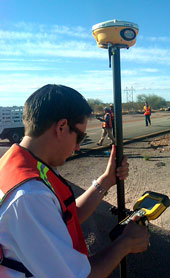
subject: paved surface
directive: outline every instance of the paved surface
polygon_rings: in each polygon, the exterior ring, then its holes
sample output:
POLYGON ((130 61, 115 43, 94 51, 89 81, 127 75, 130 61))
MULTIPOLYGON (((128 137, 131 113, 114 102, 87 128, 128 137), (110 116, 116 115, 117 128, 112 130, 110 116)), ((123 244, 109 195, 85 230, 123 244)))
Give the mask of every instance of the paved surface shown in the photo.
MULTIPOLYGON (((124 142, 134 140, 134 138, 139 138, 139 139, 150 135, 151 134, 156 134, 161 132, 170 130, 170 112, 155 112, 157 113, 153 113, 151 118, 152 120, 152 126, 150 127, 145 127, 144 118, 143 114, 135 114, 129 115, 127 114, 122 116, 123 134, 124 142)), ((93 149, 99 149, 101 148, 97 146, 97 143, 101 135, 101 122, 94 118, 93 118, 88 121, 87 132, 87 136, 86 138, 81 146, 81 152, 86 152, 93 149)), ((8 140, 4 140, 0 140, 0 158, 4 152, 8 149, 10 145, 8 140)), ((110 142, 106 137, 103 144, 104 147, 108 147, 110 142)))
MULTIPOLYGON (((154 113, 152 116, 152 123, 151 127, 145 127, 144 119, 143 114, 125 115, 124 114, 122 118, 123 134, 123 138, 124 142, 134 140, 134 138, 142 138, 148 136, 152 134, 156 135, 158 133, 165 131, 169 131, 170 129, 170 113, 168 112, 163 113, 157 112, 159 113, 154 113)), ((98 141, 101 135, 101 122, 95 119, 91 119, 88 123, 87 130, 87 136, 81 147, 81 149, 84 153, 90 149, 95 149, 99 148, 96 144, 98 141)), ((108 146, 110 142, 111 141, 107 139, 107 135, 104 141, 103 146, 108 146)))

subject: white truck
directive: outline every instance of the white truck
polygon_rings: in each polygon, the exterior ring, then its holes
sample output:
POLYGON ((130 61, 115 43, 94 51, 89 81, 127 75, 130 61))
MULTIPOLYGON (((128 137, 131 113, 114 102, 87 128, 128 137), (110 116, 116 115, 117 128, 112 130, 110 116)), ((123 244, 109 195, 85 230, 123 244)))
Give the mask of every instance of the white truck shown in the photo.
POLYGON ((21 140, 24 134, 24 129, 22 121, 22 115, 23 107, 19 106, 7 107, 1 107, 0 105, 0 139, 7 139, 12 143, 19 143, 21 140))

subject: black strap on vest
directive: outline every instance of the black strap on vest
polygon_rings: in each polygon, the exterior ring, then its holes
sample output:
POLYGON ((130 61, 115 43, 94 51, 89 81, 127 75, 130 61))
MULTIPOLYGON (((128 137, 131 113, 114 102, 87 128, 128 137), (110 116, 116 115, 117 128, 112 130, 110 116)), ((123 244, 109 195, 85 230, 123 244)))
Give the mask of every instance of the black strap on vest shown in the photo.
POLYGON ((65 200, 64 201, 65 206, 68 207, 70 204, 71 206, 71 202, 72 204, 75 200, 73 195, 72 195, 65 200))
POLYGON ((15 270, 19 272, 25 273, 25 276, 28 277, 33 277, 33 276, 23 264, 14 260, 8 259, 9 258, 4 258, 1 264, 2 265, 8 268, 15 270))
POLYGON ((23 264, 14 260, 6 258, 4 258, 3 253, 2 246, 0 245, 1 256, 0 261, 0 265, 2 265, 8 268, 15 270, 19 272, 25 273, 25 276, 28 277, 33 277, 33 276, 23 264))
MULTIPOLYGON (((15 270, 19 272, 25 273, 25 276, 28 277, 33 277, 33 276, 23 264, 14 260, 10 259, 4 257, 3 254, 2 246, 0 244, 0 250, 1 256, 0 261, 0 265, 2 265, 8 268, 15 270)), ((63 219, 66 225, 67 225, 67 222, 71 219, 72 215, 70 211, 68 210, 66 210, 63 214, 63 219)), ((68 207, 73 201, 74 203, 74 196, 72 195, 64 201, 65 206, 68 207)))

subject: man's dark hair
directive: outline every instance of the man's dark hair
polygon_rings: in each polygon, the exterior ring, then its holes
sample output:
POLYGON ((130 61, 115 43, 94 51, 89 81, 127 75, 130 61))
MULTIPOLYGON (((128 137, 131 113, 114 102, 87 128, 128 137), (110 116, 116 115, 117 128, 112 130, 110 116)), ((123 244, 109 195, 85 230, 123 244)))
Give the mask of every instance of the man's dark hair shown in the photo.
POLYGON ((53 125, 51 124, 57 123, 61 119, 67 119, 69 126, 74 126, 78 123, 83 123, 85 118, 90 116, 92 110, 83 96, 78 92, 72 88, 61 85, 55 85, 49 84, 44 86, 36 91, 29 97, 25 103, 23 110, 23 122, 25 131, 25 135, 37 137, 44 133, 48 129, 53 125))

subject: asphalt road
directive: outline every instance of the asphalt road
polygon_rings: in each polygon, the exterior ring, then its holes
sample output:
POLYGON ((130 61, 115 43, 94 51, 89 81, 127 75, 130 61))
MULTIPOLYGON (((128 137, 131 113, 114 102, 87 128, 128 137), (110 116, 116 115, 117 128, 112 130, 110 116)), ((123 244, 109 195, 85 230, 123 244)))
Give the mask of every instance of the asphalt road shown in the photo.
MULTIPOLYGON (((123 135, 124 141, 130 141, 136 138, 141 138, 144 136, 148 136, 152 134, 156 134, 165 131, 170 131, 170 112, 158 112, 156 113, 152 113, 151 119, 152 123, 152 125, 148 127, 145 127, 144 117, 143 114, 123 115, 122 117, 123 135)), ((87 132, 87 136, 86 138, 80 147, 81 151, 87 151, 93 149, 98 149, 97 143, 101 135, 101 123, 98 119, 93 118, 88 121, 87 132)), ((0 157, 5 153, 10 146, 10 144, 8 140, 0 140, 0 157)), ((104 141, 103 146, 108 146, 110 142, 106 137, 104 141)))
MULTIPOLYGON (((124 141, 151 135, 152 134, 156 134, 161 132, 170 130, 170 113, 168 112, 158 112, 152 114, 151 119, 152 125, 147 127, 145 127, 144 117, 143 114, 125 115, 123 115, 122 119, 123 133, 123 137, 124 141)), ((81 145, 81 149, 90 149, 95 148, 97 147, 97 143, 101 135, 101 122, 96 119, 90 119, 87 128, 87 136, 85 140, 81 145)), ((103 144, 105 146, 106 146, 111 142, 106 137, 103 144)))

